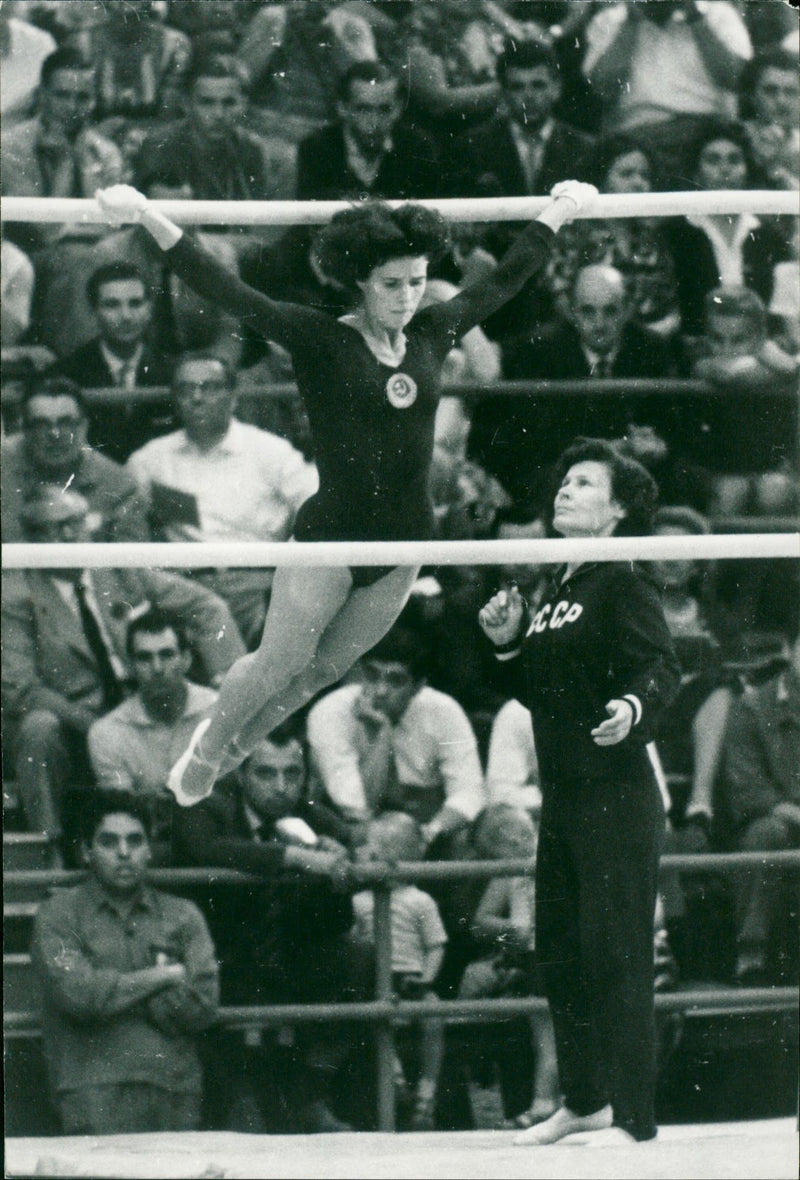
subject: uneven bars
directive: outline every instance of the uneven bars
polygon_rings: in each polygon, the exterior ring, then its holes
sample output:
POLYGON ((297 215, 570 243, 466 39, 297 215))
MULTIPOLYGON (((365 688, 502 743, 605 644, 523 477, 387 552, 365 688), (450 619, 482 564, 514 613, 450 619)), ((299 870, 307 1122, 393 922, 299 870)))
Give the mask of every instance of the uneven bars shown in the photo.
MULTIPOLYGON (((634 217, 673 217, 691 214, 732 214, 739 213, 800 215, 797 192, 781 190, 742 190, 660 192, 640 194, 602 194, 576 215, 578 219, 610 219, 634 217)), ((281 225, 316 224, 327 222, 337 211, 352 207, 353 201, 259 201, 153 200, 152 205, 180 224, 253 225, 281 225)), ((437 209, 453 222, 527 221, 535 218, 551 202, 548 196, 536 197, 466 198, 442 198, 420 199, 414 203, 437 209)), ((0 203, 0 217, 2 221, 107 224, 107 219, 93 199, 45 198, 5 196, 0 203)), ((390 199, 386 204, 395 207, 405 202, 390 199)))
POLYGON ((160 567, 169 569, 226 568, 423 565, 471 565, 558 564, 568 561, 635 561, 740 558, 800 558, 800 533, 730 534, 704 536, 670 536, 443 541, 312 542, 54 543, 10 543, 2 546, 3 569, 120 568, 160 567))

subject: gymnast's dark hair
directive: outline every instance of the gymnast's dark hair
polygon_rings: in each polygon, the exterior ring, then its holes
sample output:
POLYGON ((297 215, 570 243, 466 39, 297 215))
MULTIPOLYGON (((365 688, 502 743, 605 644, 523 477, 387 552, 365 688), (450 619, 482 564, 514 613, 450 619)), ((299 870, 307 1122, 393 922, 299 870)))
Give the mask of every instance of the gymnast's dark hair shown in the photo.
POLYGON ((325 274, 351 289, 360 281, 366 280, 373 269, 395 259, 424 256, 433 264, 442 257, 449 245, 449 229, 445 220, 438 212, 416 204, 408 203, 393 209, 379 202, 368 202, 337 213, 317 236, 314 247, 316 259, 325 274))
MULTIPOLYGON (((575 464, 586 461, 598 462, 606 466, 609 471, 611 480, 611 494, 614 500, 626 510, 626 515, 618 523, 615 530, 616 536, 643 536, 651 533, 658 499, 658 486, 652 476, 641 463, 625 454, 618 446, 608 440, 579 437, 562 453, 555 467, 555 486, 558 487, 569 469, 575 464)), ((548 509, 548 524, 552 525, 552 504, 548 509)))

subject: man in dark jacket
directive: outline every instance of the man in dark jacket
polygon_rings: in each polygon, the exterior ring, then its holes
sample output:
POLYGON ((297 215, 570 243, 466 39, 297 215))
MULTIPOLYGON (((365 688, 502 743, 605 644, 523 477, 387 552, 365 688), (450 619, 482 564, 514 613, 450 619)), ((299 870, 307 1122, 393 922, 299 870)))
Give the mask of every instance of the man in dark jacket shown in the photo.
MULTIPOLYGON (((547 194, 563 176, 591 180, 594 139, 554 116, 562 91, 558 59, 551 48, 537 42, 509 42, 497 62, 497 76, 502 88, 502 105, 496 114, 457 137, 451 155, 458 173, 450 191, 453 196, 499 197, 547 194)), ((489 336, 502 342, 519 330, 519 324, 533 325, 547 310, 547 304, 535 279, 529 281, 517 296, 487 320, 484 326, 489 336)), ((512 222, 491 225, 483 237, 487 249, 498 258, 504 253, 520 228, 512 222)))
MULTIPOLYGON (((685 401, 675 403, 650 395, 601 397, 588 383, 586 395, 541 396, 533 395, 490 397, 479 403, 474 414, 469 447, 470 456, 498 479, 514 498, 538 501, 552 462, 577 435, 616 438, 628 433, 632 425, 650 428, 670 448, 692 432, 685 401)), ((652 331, 633 322, 623 274, 611 266, 591 265, 578 270, 570 298, 571 319, 558 324, 547 337, 527 335, 506 347, 502 374, 509 380, 608 380, 616 378, 672 378, 680 376, 684 363, 673 345, 652 331)))
POLYGON ((298 148, 297 197, 301 200, 333 200, 367 195, 401 199, 441 195, 444 185, 435 144, 427 134, 402 123, 403 107, 397 76, 383 63, 367 61, 353 64, 343 77, 339 86, 337 108, 339 122, 326 125, 302 140, 298 148))
MULTIPOLYGON (((57 362, 55 372, 71 379, 84 388, 117 388, 130 391, 142 387, 170 386, 174 361, 153 348, 149 338, 153 315, 153 302, 143 276, 135 265, 120 261, 105 264, 94 271, 87 282, 87 299, 95 317, 99 334, 57 362)), ((121 463, 135 450, 154 437, 171 429, 174 423, 170 398, 166 396, 156 401, 146 402, 123 397, 111 404, 89 404, 89 441, 109 458, 121 463)))
MULTIPOLYGON (((215 887, 211 918, 222 966, 223 1002, 238 1004, 325 1002, 368 998, 372 967, 364 951, 347 938, 354 918, 348 888, 348 855, 337 837, 346 838, 346 826, 327 807, 308 800, 306 752, 299 730, 291 725, 274 732, 254 750, 232 779, 229 790, 219 790, 194 809, 176 809, 174 827, 177 855, 185 863, 220 866, 257 874, 264 880, 254 887, 215 887), (223 917, 215 924, 213 912, 223 917)), ((217 1059, 230 1064, 219 1084, 223 1124, 229 1125, 231 1104, 244 1100, 247 1078, 251 1078, 264 1130, 326 1132, 350 1129, 328 1109, 337 1068, 348 1045, 344 1037, 314 1025, 302 1025, 267 1053, 245 1051, 261 1047, 239 1041, 234 1034, 221 1034, 226 1044, 217 1059), (277 1084, 276 1061, 283 1075, 277 1084), (270 1109, 270 1092, 277 1109, 270 1109)))
POLYGON ((565 175, 587 180, 594 140, 553 115, 562 90, 557 59, 552 49, 540 43, 531 41, 517 44, 510 42, 497 62, 497 75, 502 88, 503 106, 493 117, 466 132, 457 140, 454 158, 460 161, 463 171, 459 185, 459 195, 490 196, 515 196, 545 194, 565 175))

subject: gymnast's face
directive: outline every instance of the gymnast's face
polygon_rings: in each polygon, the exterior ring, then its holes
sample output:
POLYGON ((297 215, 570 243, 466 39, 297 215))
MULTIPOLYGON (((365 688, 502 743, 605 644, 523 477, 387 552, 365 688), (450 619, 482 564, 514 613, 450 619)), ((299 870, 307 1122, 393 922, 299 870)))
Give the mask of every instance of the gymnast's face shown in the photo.
POLYGON ((625 510, 613 497, 611 483, 611 471, 605 463, 592 460, 585 460, 574 464, 570 467, 563 479, 554 501, 554 527, 563 537, 582 537, 609 536, 613 534, 619 521, 625 516, 625 510))
POLYGON ((372 327, 391 334, 399 332, 410 322, 416 312, 425 290, 427 279, 428 259, 424 256, 393 259, 372 269, 367 279, 357 284, 362 294, 365 314, 372 327))

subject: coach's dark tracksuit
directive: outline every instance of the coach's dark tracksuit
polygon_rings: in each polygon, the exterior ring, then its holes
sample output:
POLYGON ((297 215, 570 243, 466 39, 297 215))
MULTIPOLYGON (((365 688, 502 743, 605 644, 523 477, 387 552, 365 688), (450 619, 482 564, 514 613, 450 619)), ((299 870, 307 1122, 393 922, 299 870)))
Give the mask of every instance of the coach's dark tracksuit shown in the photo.
POLYGON ((652 739, 655 715, 675 696, 680 674, 656 589, 642 571, 628 562, 583 565, 562 585, 559 570, 550 595, 539 609, 524 638, 497 650, 504 686, 531 711, 543 792, 542 817, 537 859, 536 947, 555 1026, 561 1083, 567 1107, 586 1115, 612 1102, 615 1122, 641 1141, 655 1135, 654 1100, 656 1062, 653 990, 653 931, 658 861, 665 822, 662 802, 645 746, 652 739), (606 718, 606 702, 631 695, 636 723, 625 740, 608 748, 596 745, 590 732, 606 718))

